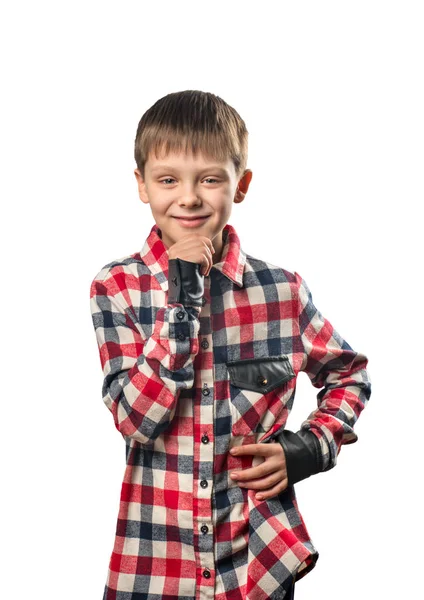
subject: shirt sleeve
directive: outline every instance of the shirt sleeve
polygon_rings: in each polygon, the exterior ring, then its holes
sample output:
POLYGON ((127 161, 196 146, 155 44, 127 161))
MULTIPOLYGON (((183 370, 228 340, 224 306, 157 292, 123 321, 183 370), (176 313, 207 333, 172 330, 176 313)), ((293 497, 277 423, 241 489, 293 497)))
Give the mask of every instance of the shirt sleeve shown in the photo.
POLYGON ((298 313, 299 333, 303 348, 303 360, 300 370, 307 374, 313 386, 320 389, 317 395, 317 407, 301 425, 301 431, 310 431, 318 437, 320 451, 318 469, 324 472, 334 467, 342 445, 356 442, 358 437, 353 428, 359 416, 371 396, 371 381, 367 369, 368 359, 363 353, 355 352, 314 305, 311 292, 305 280, 295 272, 298 288, 298 313))
POLYGON ((198 335, 200 327, 199 315, 201 308, 174 302, 157 309, 151 335, 146 339, 132 307, 126 303, 125 297, 113 279, 94 279, 91 284, 90 295, 90 308, 104 377, 102 391, 103 401, 112 413, 117 430, 125 437, 132 438, 144 445, 151 444, 168 426, 174 417, 179 394, 183 389, 192 388, 194 381, 194 359, 199 349, 198 335))

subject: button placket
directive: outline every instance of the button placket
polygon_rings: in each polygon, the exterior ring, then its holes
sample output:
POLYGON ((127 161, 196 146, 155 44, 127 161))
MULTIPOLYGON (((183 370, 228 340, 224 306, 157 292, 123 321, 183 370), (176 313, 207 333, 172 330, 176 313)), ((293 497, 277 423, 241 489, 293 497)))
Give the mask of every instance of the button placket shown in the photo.
MULTIPOLYGON (((200 546, 196 549, 199 553, 199 561, 200 573, 204 579, 200 596, 209 597, 214 586, 215 570, 212 502, 213 484, 213 471, 214 451, 213 436, 214 414, 213 395, 214 391, 213 382, 213 365, 210 362, 208 368, 199 371, 200 380, 197 385, 200 393, 200 409, 196 414, 200 417, 196 425, 200 430, 196 451, 199 463, 199 478, 197 482, 197 492, 201 505, 209 507, 194 515, 199 533, 200 546)), ((202 298, 202 309, 201 314, 202 328, 206 333, 199 332, 199 344, 201 349, 210 352, 212 344, 212 337, 210 331, 210 305, 208 301, 210 290, 210 278, 205 278, 205 292, 202 298)))

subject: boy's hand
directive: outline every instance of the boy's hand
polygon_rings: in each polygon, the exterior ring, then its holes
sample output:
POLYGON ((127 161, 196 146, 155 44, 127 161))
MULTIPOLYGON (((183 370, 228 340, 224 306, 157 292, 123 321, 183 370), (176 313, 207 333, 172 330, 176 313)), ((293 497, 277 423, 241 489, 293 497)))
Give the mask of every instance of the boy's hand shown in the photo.
POLYGON ((230 477, 237 482, 240 487, 245 487, 257 490, 256 498, 259 500, 268 499, 279 494, 285 490, 288 484, 285 455, 283 448, 280 443, 270 443, 268 444, 248 444, 232 448, 229 453, 233 456, 241 456, 245 454, 253 454, 264 457, 264 462, 258 466, 248 469, 240 471, 233 471, 238 476, 233 478, 233 472, 230 477))
POLYGON ((195 233, 189 233, 168 248, 168 259, 178 258, 201 265, 201 274, 207 276, 209 273, 213 265, 213 260, 212 255, 215 251, 211 240, 206 236, 195 233))

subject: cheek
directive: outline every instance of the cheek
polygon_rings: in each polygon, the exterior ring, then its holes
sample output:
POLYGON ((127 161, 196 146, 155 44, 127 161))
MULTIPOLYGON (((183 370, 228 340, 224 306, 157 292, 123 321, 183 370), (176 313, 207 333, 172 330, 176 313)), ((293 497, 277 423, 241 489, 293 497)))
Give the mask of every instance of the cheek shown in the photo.
POLYGON ((227 219, 230 216, 232 208, 232 199, 228 196, 224 196, 220 195, 220 197, 215 199, 212 203, 215 210, 219 212, 223 220, 227 219))
POLYGON ((168 215, 171 221, 175 221, 169 216, 174 213, 172 213, 172 202, 159 195, 155 195, 157 196, 150 197, 150 205, 152 213, 155 217, 164 217, 168 215))

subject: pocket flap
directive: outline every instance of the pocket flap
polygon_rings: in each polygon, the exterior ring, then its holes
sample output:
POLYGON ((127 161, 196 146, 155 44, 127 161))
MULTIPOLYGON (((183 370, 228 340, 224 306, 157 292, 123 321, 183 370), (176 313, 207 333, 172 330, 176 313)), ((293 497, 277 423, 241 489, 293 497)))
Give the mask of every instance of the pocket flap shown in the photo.
POLYGON ((289 359, 287 355, 279 355, 281 356, 244 359, 230 361, 226 363, 230 376, 231 384, 238 387, 265 394, 293 378, 295 374, 289 359))

